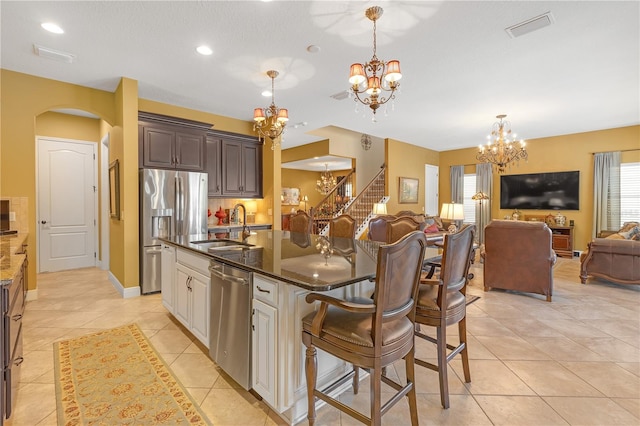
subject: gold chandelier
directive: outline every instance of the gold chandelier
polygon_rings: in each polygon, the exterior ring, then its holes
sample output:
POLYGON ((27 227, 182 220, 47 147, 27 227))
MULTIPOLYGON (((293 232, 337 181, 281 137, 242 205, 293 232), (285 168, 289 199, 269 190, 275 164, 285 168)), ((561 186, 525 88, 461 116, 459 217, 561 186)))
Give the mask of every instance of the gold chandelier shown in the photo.
POLYGON ((383 8, 376 6, 368 8, 365 12, 365 16, 373 22, 373 58, 368 62, 363 64, 359 63, 351 64, 349 82, 352 84, 350 94, 355 95, 355 101, 369 106, 373 112, 373 121, 375 121, 375 113, 380 106, 395 98, 395 92, 399 86, 399 81, 402 77, 400 69, 400 63, 397 59, 386 62, 379 60, 376 55, 377 44, 376 41, 376 21, 383 15, 383 8), (390 92, 387 97, 382 97, 383 91, 390 92), (365 92, 368 97, 361 97, 365 92))
POLYGON ((271 78, 272 82, 271 98, 272 98, 270 106, 266 108, 254 108, 254 123, 253 130, 257 132, 260 138, 264 141, 267 137, 271 139, 272 143, 271 149, 273 150, 279 143, 274 140, 282 135, 285 129, 286 123, 289 120, 288 115, 288 110, 283 108, 279 108, 275 105, 274 98, 274 79, 279 75, 278 71, 270 70, 266 74, 271 78))
POLYGON ((324 195, 328 194, 336 185, 337 182, 335 177, 331 173, 328 169, 328 165, 329 164, 325 163, 325 171, 321 172, 320 178, 316 182, 316 190, 324 195))
POLYGON ((512 133, 510 122, 502 120, 507 116, 504 114, 496 116, 500 121, 493 124, 491 132, 487 137, 488 141, 486 146, 480 145, 478 153, 476 157, 480 162, 491 163, 496 166, 498 173, 504 173, 506 168, 510 163, 528 159, 528 155, 525 148, 525 142, 522 138, 516 146, 516 134, 512 133))

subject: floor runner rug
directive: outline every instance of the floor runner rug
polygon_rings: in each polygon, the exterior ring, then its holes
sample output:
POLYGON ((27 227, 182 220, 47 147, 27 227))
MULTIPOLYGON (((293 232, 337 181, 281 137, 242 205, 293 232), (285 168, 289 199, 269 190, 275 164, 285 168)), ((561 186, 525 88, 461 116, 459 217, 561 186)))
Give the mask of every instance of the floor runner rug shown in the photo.
POLYGON ((158 354, 135 323, 53 344, 54 351, 57 410, 58 425, 207 425, 211 424, 158 354))

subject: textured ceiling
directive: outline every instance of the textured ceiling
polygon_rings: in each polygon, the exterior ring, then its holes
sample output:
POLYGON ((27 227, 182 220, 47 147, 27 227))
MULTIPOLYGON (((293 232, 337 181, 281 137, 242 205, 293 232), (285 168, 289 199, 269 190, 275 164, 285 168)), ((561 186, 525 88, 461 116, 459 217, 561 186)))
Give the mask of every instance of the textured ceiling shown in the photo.
POLYGON ((1 1, 1 66, 7 69, 113 92, 122 76, 139 81, 139 97, 251 121, 253 107, 267 106, 271 100, 259 94, 271 84, 264 71, 277 68, 275 99, 278 106, 288 108, 291 121, 282 147, 287 148, 322 139, 322 129, 331 126, 398 140, 440 151, 482 144, 497 114, 506 113, 518 135, 527 139, 640 124, 640 2, 574 1, 561 2, 525 1, 449 1, 441 2, 419 1, 273 1, 61 2, 1 1), (379 110, 377 123, 372 122, 370 112, 361 105, 356 115, 353 99, 335 100, 330 96, 348 89, 349 64, 368 61, 372 55, 372 23, 364 17, 364 10, 371 5, 382 5, 385 13, 378 22, 378 58, 401 60, 403 76, 393 111, 379 110), (508 36, 504 28, 550 11, 556 23, 515 39, 508 36), (78 55, 74 64, 46 60, 33 54, 33 43, 78 55), (39 27, 44 21, 53 21, 65 29, 65 35, 50 34, 39 27), (207 43, 215 52, 207 58, 196 53, 194 48, 207 43), (308 53, 308 45, 320 46, 320 52, 308 53))

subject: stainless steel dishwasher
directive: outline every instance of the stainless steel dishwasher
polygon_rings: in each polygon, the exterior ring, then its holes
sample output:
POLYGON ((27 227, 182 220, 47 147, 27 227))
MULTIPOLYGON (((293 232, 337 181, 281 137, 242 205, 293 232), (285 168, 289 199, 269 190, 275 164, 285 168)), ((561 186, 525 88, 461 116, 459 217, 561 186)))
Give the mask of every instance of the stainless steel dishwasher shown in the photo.
POLYGON ((210 344, 209 352, 212 359, 231 377, 246 390, 251 389, 251 309, 252 273, 212 260, 209 268, 211 275, 211 311, 210 344))

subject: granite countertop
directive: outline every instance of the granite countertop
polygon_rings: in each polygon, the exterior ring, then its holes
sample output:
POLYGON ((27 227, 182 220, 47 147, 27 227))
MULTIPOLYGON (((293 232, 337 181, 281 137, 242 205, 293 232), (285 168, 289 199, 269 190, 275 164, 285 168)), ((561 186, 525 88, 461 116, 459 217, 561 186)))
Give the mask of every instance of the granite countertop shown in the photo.
POLYGON ((28 235, 27 233, 20 233, 6 236, 0 236, 0 280, 2 285, 8 284, 20 270, 22 264, 27 257, 23 254, 17 254, 15 253, 21 251, 23 246, 26 242, 28 235))
MULTIPOLYGON (((193 242, 216 239, 207 235, 194 235, 187 237, 173 237, 161 240, 167 243, 194 251, 227 264, 264 275, 311 291, 326 291, 373 278, 376 272, 376 256, 379 243, 366 240, 335 238, 331 239, 317 235, 302 234, 276 230, 255 230, 244 242, 251 245, 248 249, 234 249, 209 252, 204 244, 198 244, 193 242)), ((234 237, 234 241, 243 242, 234 237)))

